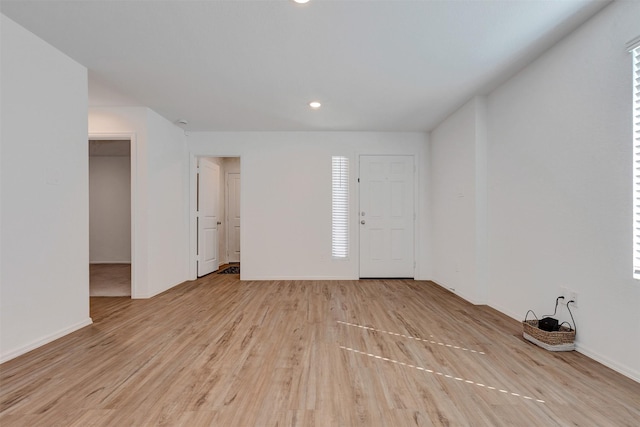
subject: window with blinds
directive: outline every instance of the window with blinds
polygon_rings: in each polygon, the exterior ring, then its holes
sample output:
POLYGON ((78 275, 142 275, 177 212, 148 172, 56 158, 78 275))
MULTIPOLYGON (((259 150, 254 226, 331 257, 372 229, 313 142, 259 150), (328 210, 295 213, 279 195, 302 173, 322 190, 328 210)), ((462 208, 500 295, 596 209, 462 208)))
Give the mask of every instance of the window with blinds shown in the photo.
POLYGON ((347 157, 341 156, 332 156, 332 247, 331 245, 332 258, 337 259, 347 259, 349 251, 349 229, 348 225, 349 203, 349 162, 347 157))
POLYGON ((633 69, 633 104, 632 108, 633 134, 632 140, 633 148, 633 247, 633 277, 640 280, 640 37, 635 39, 629 47, 632 55, 633 69))

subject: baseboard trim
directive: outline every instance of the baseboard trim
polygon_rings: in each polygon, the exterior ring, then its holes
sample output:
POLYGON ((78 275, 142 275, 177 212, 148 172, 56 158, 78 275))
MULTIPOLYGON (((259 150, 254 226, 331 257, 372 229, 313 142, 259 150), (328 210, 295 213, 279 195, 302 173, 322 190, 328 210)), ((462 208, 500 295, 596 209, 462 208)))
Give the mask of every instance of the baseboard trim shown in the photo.
MULTIPOLYGON (((640 373, 628 367, 611 360, 595 352, 584 346, 577 340, 575 344, 575 351, 576 351, 593 360, 631 379, 632 380, 640 383, 640 373)), ((522 323, 523 317, 499 305, 493 304, 477 304, 473 301, 443 285, 432 279, 430 281, 443 288, 455 294, 469 302, 475 305, 486 305, 511 318, 522 323)))
POLYGON ((27 344, 27 345, 9 352, 0 356, 0 363, 3 363, 22 355, 62 337, 94 323, 90 317, 84 320, 66 328, 27 344))
POLYGON ((427 280, 439 286, 449 292, 453 293, 453 294, 458 296, 468 302, 469 302, 474 305, 488 305, 484 302, 478 301, 462 292, 457 291, 455 288, 452 288, 442 285, 439 281, 432 279, 427 280))
POLYGON ((132 295, 132 299, 149 299, 159 295, 165 292, 190 280, 187 279, 167 286, 160 289, 150 289, 148 293, 132 295))
MULTIPOLYGON (((362 280, 366 280, 369 278, 361 278, 358 276, 289 276, 249 276, 243 275, 241 270, 240 280, 245 281, 262 281, 285 280, 295 280, 299 281, 324 280, 328 281, 345 280, 353 281, 362 280)), ((408 280, 421 281, 428 281, 428 279, 407 278, 408 280)), ((395 278, 388 278, 392 280, 395 278)))
POLYGON ((625 366, 619 364, 583 346, 578 342, 576 342, 576 351, 605 366, 635 381, 640 383, 640 373, 629 368, 625 366))
MULTIPOLYGON (((627 367, 613 361, 591 350, 580 343, 578 338, 575 343, 575 351, 625 376, 635 381, 640 383, 640 373, 637 372, 627 367)), ((497 305, 488 305, 492 308, 522 323, 523 318, 522 316, 518 316, 514 313, 510 312, 502 307, 497 305)))
POLYGON ((325 280, 329 281, 336 280, 359 280, 359 277, 347 276, 249 276, 243 275, 241 269, 240 280, 245 281, 263 281, 286 280, 308 281, 325 280))

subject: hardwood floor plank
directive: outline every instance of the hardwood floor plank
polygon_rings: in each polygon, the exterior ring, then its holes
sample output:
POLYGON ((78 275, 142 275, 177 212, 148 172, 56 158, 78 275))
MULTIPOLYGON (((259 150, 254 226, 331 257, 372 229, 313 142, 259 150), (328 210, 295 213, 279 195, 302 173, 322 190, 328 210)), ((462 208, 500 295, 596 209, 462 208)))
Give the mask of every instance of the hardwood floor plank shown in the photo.
POLYGON ((473 306, 432 283, 403 280, 240 282, 237 275, 212 275, 186 283, 146 301, 124 298, 92 298, 90 307, 94 324, 0 366, 0 426, 139 426, 143 425, 226 426, 414 426, 477 425, 496 426, 585 425, 636 426, 640 416, 640 385, 578 353, 550 353, 521 339, 521 324, 487 307, 473 306))

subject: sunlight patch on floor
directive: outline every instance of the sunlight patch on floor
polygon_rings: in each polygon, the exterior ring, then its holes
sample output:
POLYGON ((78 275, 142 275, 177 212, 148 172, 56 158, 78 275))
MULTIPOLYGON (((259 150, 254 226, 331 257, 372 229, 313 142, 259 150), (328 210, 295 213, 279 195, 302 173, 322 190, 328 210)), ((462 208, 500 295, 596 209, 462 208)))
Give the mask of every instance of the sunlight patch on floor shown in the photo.
MULTIPOLYGON (((341 321, 337 321, 337 323, 345 325, 373 331, 401 337, 414 340, 428 343, 441 346, 448 348, 460 350, 478 354, 485 355, 485 352, 477 350, 469 349, 468 348, 436 341, 434 340, 420 338, 394 332, 387 331, 365 326, 341 321)), ((433 338, 433 335, 430 335, 430 338, 433 338)))
POLYGON ((349 347, 339 346, 340 348, 354 353, 363 355, 384 361, 415 369, 435 375, 441 376, 445 378, 467 383, 473 385, 490 390, 494 390, 506 394, 516 397, 522 398, 522 399, 535 401, 539 403, 545 403, 545 401, 528 396, 502 389, 465 379, 422 367, 398 361, 370 353, 363 352, 349 347))

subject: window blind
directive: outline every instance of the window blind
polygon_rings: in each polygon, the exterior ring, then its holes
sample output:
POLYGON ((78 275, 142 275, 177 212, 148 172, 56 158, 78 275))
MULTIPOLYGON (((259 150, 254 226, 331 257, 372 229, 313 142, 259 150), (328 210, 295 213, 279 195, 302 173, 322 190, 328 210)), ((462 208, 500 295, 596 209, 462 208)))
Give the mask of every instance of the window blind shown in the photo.
POLYGON ((333 156, 332 161, 332 257, 338 259, 344 259, 348 257, 349 247, 349 229, 348 225, 349 201, 349 165, 348 158, 343 156, 333 156))
POLYGON ((633 222, 633 277, 640 280, 640 46, 637 45, 631 50, 633 66, 633 104, 632 109, 633 131, 633 222))

